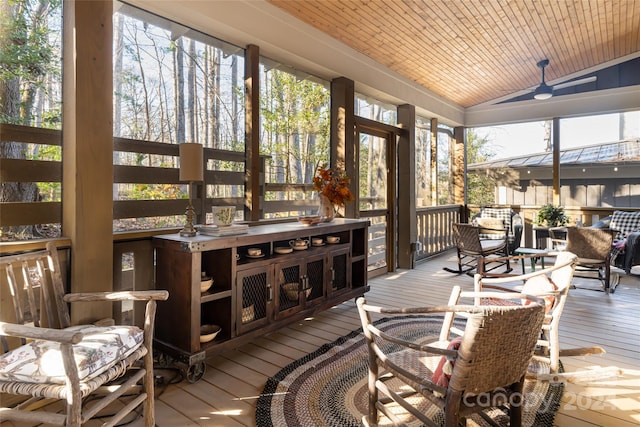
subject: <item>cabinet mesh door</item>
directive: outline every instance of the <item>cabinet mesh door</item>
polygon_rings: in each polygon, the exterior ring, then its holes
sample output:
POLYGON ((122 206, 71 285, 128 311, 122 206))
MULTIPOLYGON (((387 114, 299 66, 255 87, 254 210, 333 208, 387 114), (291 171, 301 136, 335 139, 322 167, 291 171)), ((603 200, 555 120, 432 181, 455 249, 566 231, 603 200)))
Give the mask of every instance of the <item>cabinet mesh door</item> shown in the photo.
POLYGON ((300 268, 299 264, 294 266, 291 266, 280 269, 278 274, 279 296, 279 311, 281 312, 299 305, 300 297, 299 299, 300 281, 300 268))
POLYGON ((309 262, 307 266, 308 285, 311 289, 311 291, 306 300, 312 300, 323 297, 324 271, 324 262, 321 258, 320 260, 309 262))
POLYGON ((266 306, 268 297, 267 292, 267 272, 249 275, 243 278, 242 283, 242 324, 246 324, 253 321, 266 318, 266 306))
POLYGON ((334 290, 341 290, 347 288, 347 254, 341 254, 333 257, 332 274, 332 286, 334 290))

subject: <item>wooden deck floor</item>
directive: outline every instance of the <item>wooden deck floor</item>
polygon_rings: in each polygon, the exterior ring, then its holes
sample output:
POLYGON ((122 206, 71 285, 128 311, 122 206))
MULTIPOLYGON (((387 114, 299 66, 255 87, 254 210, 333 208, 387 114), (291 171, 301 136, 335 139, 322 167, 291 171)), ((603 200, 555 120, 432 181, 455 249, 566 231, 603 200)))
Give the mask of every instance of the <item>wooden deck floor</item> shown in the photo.
MULTIPOLYGON (((207 371, 201 380, 192 384, 185 381, 159 388, 156 406, 156 422, 159 427, 181 426, 253 426, 256 401, 268 377, 278 372, 282 367, 327 343, 359 327, 358 315, 353 301, 349 301, 308 320, 299 322, 247 345, 208 361, 207 371)), ((624 370, 623 376, 586 385, 569 384, 564 395, 562 406, 556 420, 557 426, 611 426, 622 427, 640 424, 640 276, 623 276, 615 294, 608 294, 581 289, 571 290, 561 323, 561 348, 570 348, 600 344, 608 350, 606 355, 562 359, 567 371, 599 366, 615 366, 624 370)), ((443 271, 442 266, 453 264, 454 256, 447 254, 418 265, 416 269, 389 274, 370 280, 371 290, 365 297, 372 304, 401 306, 446 304, 451 287, 457 284, 468 290, 472 289, 472 279, 467 276, 456 276, 443 271)), ((585 281, 593 286, 596 281, 585 281)))

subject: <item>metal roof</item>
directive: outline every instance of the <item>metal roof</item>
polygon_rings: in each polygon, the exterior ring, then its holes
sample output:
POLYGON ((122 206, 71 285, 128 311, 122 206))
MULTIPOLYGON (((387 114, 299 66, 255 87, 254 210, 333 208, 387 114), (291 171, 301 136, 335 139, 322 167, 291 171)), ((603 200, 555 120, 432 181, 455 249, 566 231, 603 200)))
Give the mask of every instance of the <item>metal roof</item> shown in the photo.
MULTIPOLYGON (((640 162, 640 139, 634 139, 567 149, 560 151, 560 164, 566 166, 611 163, 640 162)), ((544 152, 528 155, 483 162, 468 165, 468 170, 476 170, 506 168, 531 167, 551 167, 553 162, 553 157, 551 152, 544 152)))

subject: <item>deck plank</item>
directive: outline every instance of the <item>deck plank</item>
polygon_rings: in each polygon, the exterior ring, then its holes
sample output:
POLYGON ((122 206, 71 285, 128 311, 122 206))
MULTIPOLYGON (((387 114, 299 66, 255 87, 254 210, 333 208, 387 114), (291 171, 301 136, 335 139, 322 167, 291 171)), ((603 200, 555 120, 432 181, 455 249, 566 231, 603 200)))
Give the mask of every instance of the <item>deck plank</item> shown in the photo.
MULTIPOLYGON (((207 369, 202 379, 193 384, 187 381, 156 387, 156 423, 158 427, 197 426, 255 426, 255 408, 257 400, 268 378, 293 361, 354 330, 359 330, 360 322, 354 301, 351 300, 257 339, 236 349, 206 360, 207 369)), ((623 275, 614 295, 577 288, 571 290, 560 325, 561 349, 599 345, 605 348, 607 353, 602 355, 567 358, 562 359, 565 370, 573 371, 613 366, 622 369, 623 375, 586 384, 568 384, 554 424, 559 427, 632 426, 640 424, 640 312, 640 275, 623 275)), ((365 295, 370 304, 400 307, 438 305, 446 304, 453 285, 459 285, 464 290, 473 290, 473 279, 466 275, 457 275, 446 272, 441 268, 455 264, 455 254, 448 253, 419 264, 412 270, 404 270, 370 279, 371 290, 365 295)), ((597 281, 585 279, 575 279, 579 286, 597 287, 597 281)), ((158 370, 168 383, 177 372, 158 370)), ((130 425, 141 426, 143 421, 139 419, 130 425)), ((19 424, 1 423, 2 427, 19 424)))
MULTIPOLYGON (((351 300, 257 339, 236 349, 206 360, 207 369, 202 379, 195 383, 183 382, 158 387, 156 401, 156 423, 158 427, 197 426, 255 426, 255 408, 257 400, 268 378, 293 361, 354 330, 359 330, 360 322, 354 300, 351 300)), ((580 289, 571 289, 561 322, 560 331, 561 349, 599 345, 606 348, 607 354, 562 359, 566 372, 613 366, 622 369, 622 376, 595 381, 589 384, 568 384, 554 425, 560 427, 632 426, 640 424, 640 313, 640 275, 623 276, 614 295, 580 289)), ((457 275, 446 272, 441 268, 455 264, 455 255, 448 253, 419 264, 412 270, 404 270, 370 279, 371 290, 365 295, 370 304, 400 307, 441 305, 446 303, 453 286, 459 285, 464 290, 473 290, 473 279, 466 275, 457 275)), ((598 286, 595 280, 575 279, 579 286, 598 286)), ((131 425, 142 425, 139 419, 131 425)))

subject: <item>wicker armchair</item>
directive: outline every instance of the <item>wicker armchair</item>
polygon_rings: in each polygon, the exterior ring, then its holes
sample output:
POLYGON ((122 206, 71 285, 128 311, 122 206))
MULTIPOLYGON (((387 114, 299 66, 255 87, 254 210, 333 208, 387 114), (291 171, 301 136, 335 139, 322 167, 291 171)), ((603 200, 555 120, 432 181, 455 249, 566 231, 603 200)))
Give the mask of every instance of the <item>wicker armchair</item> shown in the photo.
POLYGON ((508 233, 506 228, 492 229, 485 227, 479 227, 471 224, 455 223, 451 225, 456 244, 458 269, 443 268, 446 271, 457 274, 470 273, 474 270, 481 272, 491 271, 502 266, 506 268, 505 273, 511 272, 510 261, 509 257, 501 257, 508 254, 508 233), (494 238, 490 239, 482 239, 481 235, 485 235, 489 232, 494 233, 491 235, 500 235, 499 239, 494 238), (498 257, 499 261, 494 261, 494 257, 498 257))
POLYGON ((567 238, 565 250, 576 254, 578 258, 575 277, 589 278, 599 280, 602 285, 599 290, 610 293, 614 292, 619 280, 618 274, 611 273, 611 262, 612 246, 615 232, 608 230, 586 227, 567 227, 567 238))
POLYGON ((154 385, 152 343, 156 300, 167 300, 167 291, 146 291, 69 294, 65 295, 56 246, 50 242, 45 250, 0 258, 0 281, 2 300, 0 315, 0 338, 3 353, 0 357, 0 391, 3 395, 0 420, 13 420, 34 423, 74 426, 82 425, 119 398, 124 406, 119 403, 116 412, 106 425, 115 425, 144 402, 144 422, 147 427, 154 427, 154 385), (146 301, 144 330, 134 326, 99 326, 91 325, 71 326, 67 303, 87 301, 120 301, 124 300, 146 301), (53 405, 53 411, 39 408, 43 399, 59 400, 66 409, 59 413, 60 405, 53 405), (141 381, 144 387, 137 387, 141 381))
MULTIPOLYGON (((481 210, 472 217, 472 222, 478 225, 482 225, 483 221, 496 219, 501 221, 499 228, 506 227, 508 231, 508 253, 513 254, 515 250, 520 246, 523 230, 523 221, 521 216, 513 211, 510 207, 482 207, 481 210)), ((492 234, 495 234, 490 232, 488 233, 483 233, 481 236, 482 239, 500 238, 492 234)))
POLYGON ((543 303, 539 300, 523 306, 495 306, 487 307, 459 306, 393 309, 368 305, 364 298, 358 298, 357 304, 369 353, 369 410, 362 423, 369 426, 378 425, 380 411, 395 425, 405 425, 407 419, 415 417, 427 426, 437 426, 444 419, 444 426, 458 426, 466 417, 489 410, 486 403, 510 404, 510 426, 520 426, 522 414, 522 388, 527 367, 531 359, 544 316, 543 303), (462 338, 451 339, 462 332, 454 328, 443 329, 439 341, 430 343, 419 339, 411 341, 404 337, 389 336, 372 324, 370 313, 379 313, 387 315, 444 314, 446 319, 460 313, 467 318, 462 338), (443 366, 448 363, 454 364, 447 379, 443 366), (398 413, 395 403, 407 412, 398 413))

